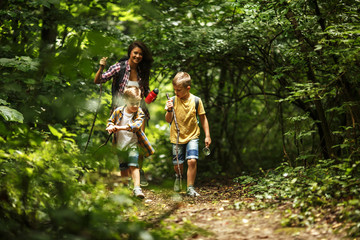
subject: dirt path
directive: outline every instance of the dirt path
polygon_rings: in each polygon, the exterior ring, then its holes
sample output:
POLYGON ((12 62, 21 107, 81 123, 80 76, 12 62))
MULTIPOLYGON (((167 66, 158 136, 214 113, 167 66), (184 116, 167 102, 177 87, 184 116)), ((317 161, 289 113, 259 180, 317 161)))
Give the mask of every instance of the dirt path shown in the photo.
POLYGON ((240 185, 229 180, 214 180, 207 183, 199 183, 197 184, 201 197, 193 198, 186 196, 185 191, 179 194, 175 194, 170 188, 156 189, 151 186, 144 189, 146 197, 138 206, 137 214, 139 218, 144 220, 149 223, 149 226, 155 227, 161 224, 172 230, 182 227, 186 228, 185 239, 207 239, 232 240, 237 239, 242 240, 249 239, 275 239, 279 240, 288 239, 324 239, 328 240, 333 239, 342 239, 340 235, 334 235, 333 230, 334 226, 324 221, 314 226, 306 228, 282 228, 281 221, 286 209, 285 205, 276 208, 257 210, 250 210, 247 208, 241 208, 246 201, 248 207, 254 200, 241 197, 242 190, 240 185))

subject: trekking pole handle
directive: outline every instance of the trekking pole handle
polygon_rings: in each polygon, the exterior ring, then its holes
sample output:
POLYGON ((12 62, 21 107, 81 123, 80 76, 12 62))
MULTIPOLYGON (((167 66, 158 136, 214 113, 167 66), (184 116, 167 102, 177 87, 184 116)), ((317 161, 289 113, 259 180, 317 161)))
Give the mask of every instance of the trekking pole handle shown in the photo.
MULTIPOLYGON (((180 130, 178 126, 177 120, 174 108, 173 106, 172 111, 174 120, 177 133, 179 134, 180 130)), ((167 93, 166 92, 167 99, 170 100, 169 94, 167 93)))

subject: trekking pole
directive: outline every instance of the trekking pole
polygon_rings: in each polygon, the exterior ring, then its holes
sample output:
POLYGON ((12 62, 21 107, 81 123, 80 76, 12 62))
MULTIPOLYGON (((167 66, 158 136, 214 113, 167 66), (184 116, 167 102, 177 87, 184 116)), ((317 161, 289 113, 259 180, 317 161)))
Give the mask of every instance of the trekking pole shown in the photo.
POLYGON ((108 142, 113 133, 109 134, 109 135, 104 143, 97 148, 93 153, 94 154, 102 147, 106 145, 108 142))
MULTIPOLYGON (((178 157, 178 153, 179 137, 180 131, 177 120, 174 108, 173 106, 172 110, 174 122, 175 122, 175 126, 177 133, 176 148, 175 148, 177 164, 178 168, 178 170, 180 177, 180 190, 182 190, 182 173, 180 169, 180 166, 178 157)), ((167 93, 166 92, 167 99, 170 100, 169 94, 167 93)))
MULTIPOLYGON (((86 152, 93 130, 97 116, 97 114, 100 108, 101 103, 102 89, 102 83, 100 83, 100 88, 99 99, 97 108, 95 114, 92 125, 88 138, 84 151, 84 153, 86 152)), ((108 140, 109 139, 107 139, 106 144, 108 140)))

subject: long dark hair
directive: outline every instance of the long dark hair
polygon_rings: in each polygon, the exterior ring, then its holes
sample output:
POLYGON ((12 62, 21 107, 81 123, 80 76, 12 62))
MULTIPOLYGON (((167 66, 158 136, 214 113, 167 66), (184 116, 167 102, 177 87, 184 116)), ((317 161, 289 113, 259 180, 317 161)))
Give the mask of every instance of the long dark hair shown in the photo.
POLYGON ((129 58, 131 52, 135 47, 139 47, 142 51, 143 55, 142 61, 140 62, 138 66, 140 71, 139 70, 139 74, 141 78, 141 82, 139 82, 139 85, 143 87, 143 92, 145 96, 146 97, 150 90, 149 89, 149 85, 150 71, 152 66, 153 60, 152 55, 149 49, 143 42, 139 41, 135 41, 129 45, 128 50, 128 56, 129 58))

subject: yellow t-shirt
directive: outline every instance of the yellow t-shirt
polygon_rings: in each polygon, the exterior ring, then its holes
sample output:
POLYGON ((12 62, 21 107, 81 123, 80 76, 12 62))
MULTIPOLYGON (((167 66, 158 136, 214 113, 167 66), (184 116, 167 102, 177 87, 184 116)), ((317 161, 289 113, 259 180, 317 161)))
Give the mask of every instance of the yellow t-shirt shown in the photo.
MULTIPOLYGON (((188 99, 183 100, 175 96, 174 105, 175 112, 178 124, 180 130, 179 139, 179 144, 187 144, 190 140, 198 138, 200 134, 200 128, 197 122, 197 119, 195 107, 195 97, 191 93, 188 99)), ((172 121, 170 129, 170 142, 176 144, 177 133, 174 121, 172 121)), ((201 99, 199 97, 198 115, 202 115, 206 113, 205 112, 201 99)))

